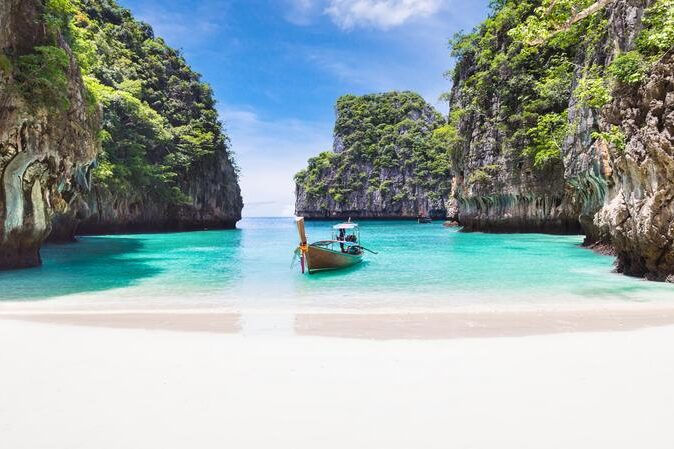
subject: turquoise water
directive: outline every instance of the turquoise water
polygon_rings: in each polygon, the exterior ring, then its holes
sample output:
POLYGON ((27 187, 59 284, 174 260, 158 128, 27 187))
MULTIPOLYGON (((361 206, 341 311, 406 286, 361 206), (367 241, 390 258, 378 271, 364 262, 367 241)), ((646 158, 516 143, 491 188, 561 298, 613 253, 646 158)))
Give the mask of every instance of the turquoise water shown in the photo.
MULTIPOLYGON (((362 244, 378 251, 378 255, 367 255, 364 263, 352 269, 309 275, 300 274, 298 265, 290 269, 292 253, 297 243, 297 234, 293 220, 284 218, 242 219, 237 230, 166 234, 84 237, 78 244, 46 246, 42 253, 44 265, 40 268, 0 273, 0 307, 48 301, 55 306, 97 306, 144 307, 160 305, 187 307, 214 306, 263 309, 289 307, 326 308, 408 307, 437 308, 478 305, 559 303, 569 304, 614 301, 674 301, 674 287, 626 277, 612 273, 613 259, 579 247, 582 237, 529 234, 504 235, 458 232, 438 224, 420 225, 413 222, 367 221, 361 223, 362 244)), ((311 222, 306 225, 310 241, 329 238, 331 222, 311 222)))

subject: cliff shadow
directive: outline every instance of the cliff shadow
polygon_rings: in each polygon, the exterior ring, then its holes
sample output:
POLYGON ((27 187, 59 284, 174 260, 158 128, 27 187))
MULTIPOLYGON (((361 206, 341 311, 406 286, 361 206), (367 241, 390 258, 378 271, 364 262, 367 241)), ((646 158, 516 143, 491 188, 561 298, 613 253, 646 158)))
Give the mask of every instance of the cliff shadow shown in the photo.
POLYGON ((163 270, 152 263, 152 258, 142 256, 144 245, 143 238, 127 238, 89 237, 70 244, 49 244, 44 246, 41 253, 43 263, 41 267, 4 272, 0 272, 0 301, 9 300, 39 300, 81 293, 96 292, 131 286, 139 281, 159 274, 163 270))

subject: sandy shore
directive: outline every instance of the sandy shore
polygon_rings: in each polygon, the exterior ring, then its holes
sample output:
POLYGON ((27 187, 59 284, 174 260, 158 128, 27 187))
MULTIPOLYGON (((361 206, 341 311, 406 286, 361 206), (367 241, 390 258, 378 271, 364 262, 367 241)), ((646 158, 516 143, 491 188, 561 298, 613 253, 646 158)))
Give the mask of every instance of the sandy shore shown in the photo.
MULTIPOLYGON (((674 414, 674 326, 618 332, 568 333, 507 338, 380 340, 235 334, 220 332, 185 332, 118 328, 107 323, 100 327, 21 321, 6 316, 0 322, 0 446, 14 449, 231 448, 368 448, 404 449, 417 448, 572 448, 674 448, 671 419, 674 414)), ((314 324, 299 327, 313 334, 314 324)))
POLYGON ((478 309, 452 311, 387 312, 355 311, 317 312, 248 311, 242 312, 213 309, 198 309, 107 311, 94 310, 37 312, 33 310, 6 312, 0 312, 0 320, 16 320, 56 324, 117 328, 217 333, 226 334, 315 336, 388 340, 393 339, 438 339, 508 337, 577 332, 625 331, 651 327, 674 325, 674 307, 648 304, 627 304, 619 306, 569 308, 562 307, 500 309, 478 309))

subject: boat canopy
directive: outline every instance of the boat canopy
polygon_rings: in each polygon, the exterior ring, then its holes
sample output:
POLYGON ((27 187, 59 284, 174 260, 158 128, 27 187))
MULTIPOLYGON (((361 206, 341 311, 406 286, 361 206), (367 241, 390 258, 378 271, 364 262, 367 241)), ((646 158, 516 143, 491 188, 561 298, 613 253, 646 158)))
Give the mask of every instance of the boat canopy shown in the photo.
POLYGON ((341 223, 334 226, 333 225, 333 229, 338 230, 345 229, 343 230, 354 229, 358 227, 358 225, 354 223, 341 223))

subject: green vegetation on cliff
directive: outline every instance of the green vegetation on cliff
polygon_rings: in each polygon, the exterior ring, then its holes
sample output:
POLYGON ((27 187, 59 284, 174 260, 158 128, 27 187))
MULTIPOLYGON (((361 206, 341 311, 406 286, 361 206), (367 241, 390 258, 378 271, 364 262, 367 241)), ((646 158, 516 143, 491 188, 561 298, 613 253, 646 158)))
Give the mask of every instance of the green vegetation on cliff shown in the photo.
POLYGON ((451 43, 453 56, 458 57, 459 61, 454 70, 455 96, 457 103, 469 113, 471 118, 485 120, 502 132, 501 150, 531 158, 532 165, 541 168, 560 159, 563 139, 573 130, 568 121, 569 100, 574 95, 581 104, 599 108, 611 98, 603 82, 603 65, 596 63, 597 53, 601 52, 600 43, 607 30, 607 22, 601 14, 594 14, 561 31, 572 15, 572 11, 578 11, 592 4, 593 0, 526 0, 494 2, 491 16, 470 34, 456 36, 451 43), (576 87, 572 86, 574 71, 580 71, 580 81, 576 87), (499 98, 498 109, 493 104, 494 98, 499 98))
POLYGON ((427 189, 434 198, 446 196, 449 190, 450 164, 450 152, 447 143, 453 136, 453 130, 446 126, 442 117, 417 94, 410 92, 392 92, 361 96, 347 95, 338 99, 336 107, 335 142, 335 152, 324 152, 309 160, 308 167, 297 174, 295 180, 309 197, 316 198, 328 196, 338 204, 346 201, 351 193, 357 192, 371 194, 378 192, 396 202, 412 198, 414 188, 427 189), (411 173, 410 179, 392 179, 394 173, 411 173))
POLYGON ((19 56, 15 64, 17 86, 20 93, 24 98, 31 99, 30 103, 34 106, 42 106, 64 110, 69 107, 68 92, 68 78, 66 74, 69 62, 67 53, 59 46, 46 45, 33 48, 34 53, 19 56))
MULTIPOLYGON (((515 154, 530 158, 533 166, 542 169, 560 159, 563 141, 576 132, 577 123, 569 120, 569 105, 574 103, 597 111, 612 100, 614 91, 620 84, 631 85, 640 83, 645 77, 651 65, 674 47, 674 0, 657 0, 644 12, 643 29, 637 39, 635 50, 619 54, 608 64, 609 49, 604 47, 608 30, 608 21, 603 9, 611 2, 591 0, 531 0, 517 1, 503 0, 492 2, 492 15, 470 34, 458 34, 450 43, 453 55, 459 59, 454 71, 454 106, 470 114, 470 119, 486 121, 502 132, 501 152, 515 154), (579 80, 572 86, 574 76, 579 80), (498 97, 498 108, 493 104, 498 97)), ((609 143, 621 143, 617 131, 612 129, 609 143)), ((460 136, 460 123, 452 123, 460 136)), ((607 137, 601 133, 594 133, 598 137, 607 137)))
MULTIPOLYGON (((95 181, 117 195, 132 196, 141 193, 165 201, 179 203, 190 200, 182 187, 190 177, 190 170, 201 164, 207 164, 216 152, 226 150, 228 142, 218 118, 211 89, 188 66, 180 53, 168 47, 161 38, 156 38, 148 25, 134 20, 130 12, 110 0, 46 0, 44 18, 48 29, 56 36, 60 32, 69 43, 81 67, 92 110, 101 105, 103 111, 101 137, 103 150, 98 159, 99 164, 94 173, 95 181)), ((26 97, 63 107, 62 92, 65 55, 59 47, 37 47, 35 54, 19 59, 19 80, 26 97)))
POLYGON ((650 57, 657 60, 661 58, 665 53, 670 52, 674 49, 674 0, 656 0, 646 11, 643 20, 644 27, 637 40, 637 47, 640 53, 646 57, 650 57))
POLYGON ((641 32, 636 41, 636 49, 616 55, 608 46, 609 18, 606 8, 614 2, 590 0, 495 0, 489 17, 470 34, 458 34, 450 43, 457 63, 453 72, 453 91, 443 97, 451 101, 451 112, 445 124, 438 120, 428 133, 423 122, 411 119, 406 108, 423 109, 423 99, 406 94, 361 97, 347 96, 338 99, 335 152, 325 152, 310 160, 308 167, 296 176, 297 184, 309 198, 322 198, 325 206, 331 201, 345 205, 357 192, 378 193, 400 200, 410 198, 411 185, 432 191, 431 196, 446 199, 452 169, 469 190, 474 185, 477 194, 498 194, 507 182, 538 183, 549 187, 545 179, 552 174, 559 180, 563 177, 562 155, 570 145, 582 144, 590 138, 601 139, 619 151, 625 146, 625 137, 617 126, 600 132, 597 118, 602 108, 612 101, 620 87, 637 85, 646 77, 652 64, 673 47, 674 39, 674 0, 656 0, 646 9, 641 32), (404 183, 393 181, 390 171, 397 167, 406 167, 413 173, 404 183))
POLYGON ((3 76, 10 76, 14 77, 14 83, 4 87, 21 96, 30 108, 45 108, 51 111, 66 111, 70 106, 68 91, 68 79, 69 57, 59 40, 62 35, 61 31, 67 27, 69 15, 74 9, 69 0, 45 0, 44 5, 43 19, 44 23, 43 29, 44 33, 34 33, 32 43, 25 42, 23 47, 9 55, 0 50, 0 71, 3 76))

